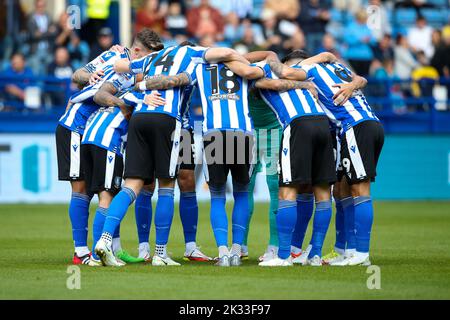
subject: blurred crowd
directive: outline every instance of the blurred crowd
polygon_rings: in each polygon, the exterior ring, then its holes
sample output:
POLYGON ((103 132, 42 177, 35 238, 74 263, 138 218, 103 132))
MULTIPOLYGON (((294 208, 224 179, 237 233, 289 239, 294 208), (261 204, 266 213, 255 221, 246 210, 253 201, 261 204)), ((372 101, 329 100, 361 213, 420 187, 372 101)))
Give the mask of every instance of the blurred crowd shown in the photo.
MULTIPOLYGON (((243 53, 256 50, 272 50, 282 56, 293 49, 304 49, 313 54, 328 50, 347 62, 360 75, 381 80, 419 80, 424 78, 438 81, 444 77, 450 77, 450 31, 448 0, 409 0, 403 1, 359 0, 155 0, 133 0, 133 31, 137 32, 145 27, 152 28, 161 35, 167 45, 179 43, 187 39, 192 39, 203 46, 230 46, 243 53), (427 10, 445 11, 444 20, 430 22, 425 14, 427 10), (399 9, 414 14, 407 24, 397 20, 395 13, 399 9)), ((67 22, 69 16, 65 12, 55 21, 48 15, 47 0, 35 0, 32 12, 25 16, 19 0, 15 2, 13 27, 17 36, 7 38, 4 25, 0 27, 0 41, 2 74, 27 76, 34 75, 48 75, 62 79, 68 79, 74 70, 83 65, 116 42, 113 32, 108 26, 110 0, 85 0, 87 7, 87 19, 80 30, 71 29, 67 22)), ((415 86, 401 85, 392 89, 403 97, 423 95, 431 89, 422 84, 415 86)), ((7 94, 20 100, 23 96, 23 87, 11 85, 6 87, 7 94)), ((0 0, 0 21, 6 21, 6 0, 0 0)), ((381 87, 373 89, 373 95, 386 96, 386 90, 381 87)))

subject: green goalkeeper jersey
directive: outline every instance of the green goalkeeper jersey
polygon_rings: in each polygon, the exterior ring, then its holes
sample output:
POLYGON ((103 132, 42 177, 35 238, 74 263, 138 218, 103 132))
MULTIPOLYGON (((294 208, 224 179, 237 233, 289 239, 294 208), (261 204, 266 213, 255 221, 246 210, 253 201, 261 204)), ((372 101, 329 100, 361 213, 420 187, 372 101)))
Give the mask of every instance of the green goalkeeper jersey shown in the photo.
POLYGON ((282 128, 275 114, 271 109, 264 101, 260 96, 259 93, 252 90, 249 96, 249 112, 253 122, 255 129, 269 129, 282 128))

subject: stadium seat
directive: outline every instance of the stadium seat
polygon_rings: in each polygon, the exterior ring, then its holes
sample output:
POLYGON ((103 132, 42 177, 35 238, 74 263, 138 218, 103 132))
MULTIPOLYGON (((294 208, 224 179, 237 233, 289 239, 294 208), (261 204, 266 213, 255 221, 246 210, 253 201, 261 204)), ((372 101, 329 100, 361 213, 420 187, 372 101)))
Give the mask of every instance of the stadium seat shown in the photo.
POLYGON ((446 23, 448 19, 449 15, 449 11, 446 9, 424 9, 423 8, 422 13, 427 20, 429 24, 435 27, 439 27, 446 23))
POLYGON ((402 8, 397 10, 394 17, 395 19, 396 24, 403 25, 411 25, 415 23, 416 17, 417 15, 415 10, 413 9, 406 8, 404 9, 402 8))

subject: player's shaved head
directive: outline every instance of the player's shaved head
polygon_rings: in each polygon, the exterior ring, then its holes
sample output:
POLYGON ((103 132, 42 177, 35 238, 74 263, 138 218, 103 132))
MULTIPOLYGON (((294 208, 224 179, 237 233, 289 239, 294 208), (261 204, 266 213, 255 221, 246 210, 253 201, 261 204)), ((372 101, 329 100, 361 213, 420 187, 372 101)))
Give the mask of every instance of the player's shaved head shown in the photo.
POLYGON ((309 53, 307 51, 303 50, 295 50, 293 51, 281 59, 281 62, 284 63, 291 61, 295 61, 297 63, 302 61, 310 57, 309 53))
POLYGON ((152 30, 148 28, 144 28, 139 32, 136 35, 134 40, 133 47, 140 46, 144 49, 146 50, 153 51, 157 51, 161 50, 165 47, 164 46, 158 34, 152 30))

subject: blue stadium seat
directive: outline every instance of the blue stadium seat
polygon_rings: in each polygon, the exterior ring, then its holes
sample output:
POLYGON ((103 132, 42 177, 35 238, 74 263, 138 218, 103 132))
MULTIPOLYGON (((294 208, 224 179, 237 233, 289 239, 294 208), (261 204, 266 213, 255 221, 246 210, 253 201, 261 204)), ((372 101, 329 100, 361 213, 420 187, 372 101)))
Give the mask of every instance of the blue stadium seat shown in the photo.
POLYGON ((444 7, 446 7, 448 4, 448 0, 428 0, 428 2, 437 6, 444 7))
POLYGON ((444 25, 447 21, 449 17, 449 11, 446 10, 448 9, 424 9, 423 8, 422 13, 427 20, 430 25, 437 26, 435 27, 444 25))
POLYGON ((414 9, 406 8, 401 8, 397 10, 395 14, 396 23, 402 25, 411 25, 415 23, 416 17, 416 12, 414 9))

